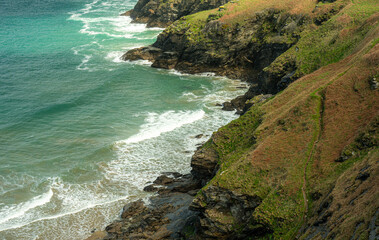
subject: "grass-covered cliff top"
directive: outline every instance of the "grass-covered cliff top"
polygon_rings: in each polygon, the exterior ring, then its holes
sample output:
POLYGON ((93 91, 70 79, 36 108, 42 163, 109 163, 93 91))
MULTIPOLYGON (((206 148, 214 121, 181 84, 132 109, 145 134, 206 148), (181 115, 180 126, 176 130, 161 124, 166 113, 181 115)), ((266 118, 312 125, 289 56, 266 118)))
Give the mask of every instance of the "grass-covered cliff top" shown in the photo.
MULTIPOLYGON (((301 1, 295 0, 285 0, 281 1, 273 0, 238 0, 231 1, 220 8, 201 12, 184 17, 167 28, 162 34, 185 34, 190 46, 204 44, 204 49, 214 49, 214 36, 213 31, 225 36, 234 32, 250 28, 253 22, 262 18, 262 13, 270 9, 298 17, 302 23, 287 22, 281 29, 277 29, 272 23, 263 24, 258 33, 254 33, 245 45, 251 44, 260 45, 286 41, 292 47, 264 70, 270 74, 280 74, 291 69, 297 70, 293 77, 297 78, 312 72, 322 66, 336 62, 351 54, 357 45, 374 26, 379 13, 379 5, 376 0, 337 0, 333 2, 312 0, 301 1), (211 22, 217 21, 220 27, 216 30, 209 28, 211 22)), ((281 14, 275 14, 277 22, 281 21, 281 14)))
MULTIPOLYGON (((268 226, 274 231, 273 235, 275 239, 293 239, 307 215, 312 215, 322 196, 326 196, 342 173, 367 157, 367 153, 372 150, 370 157, 378 160, 379 154, 376 145, 379 139, 377 128, 379 119, 378 90, 371 89, 369 82, 374 78, 378 79, 379 64, 379 27, 368 34, 354 54, 337 63, 326 66, 298 80, 266 103, 252 107, 247 113, 216 132, 204 147, 215 149, 219 155, 220 170, 207 187, 213 185, 240 193, 262 198, 262 203, 254 210, 252 224, 268 226), (346 155, 347 160, 340 162, 339 158, 346 155)), ((355 225, 361 222, 368 225, 378 206, 378 192, 374 191, 371 195, 367 195, 367 204, 371 207, 348 207, 352 211, 362 211, 357 215, 342 215, 340 220, 345 232, 338 232, 338 239, 345 239, 353 233, 355 225)), ((359 234, 368 234, 362 230, 359 234)))
MULTIPOLYGON (((291 48, 275 60, 265 71, 280 71, 289 62, 296 62, 297 74, 300 78, 283 91, 265 103, 255 105, 243 116, 218 130, 203 147, 215 149, 219 156, 220 169, 216 175, 204 189, 212 185, 238 193, 259 197, 263 201, 255 210, 250 224, 252 229, 267 225, 273 232, 270 236, 276 239, 292 239, 307 219, 318 214, 316 207, 332 190, 338 198, 333 200, 339 204, 349 204, 349 190, 344 196, 337 187, 336 182, 341 183, 351 178, 358 179, 357 171, 350 170, 365 162, 371 167, 379 156, 377 147, 378 137, 377 127, 379 119, 378 90, 370 88, 370 82, 379 77, 379 5, 376 0, 357 1, 347 0, 330 3, 317 3, 317 1, 273 1, 242 0, 225 4, 225 11, 219 19, 222 24, 242 24, 250 18, 254 12, 260 11, 267 7, 279 8, 294 14, 304 14, 316 21, 318 11, 338 9, 329 19, 319 24, 312 23, 302 32, 299 41, 291 48)), ((378 207, 378 190, 367 188, 370 193, 364 196, 361 204, 349 206, 349 210, 340 207, 333 211, 342 212, 338 219, 339 227, 331 226, 329 239, 346 239, 354 235, 363 239, 368 239, 367 228, 378 207)), ((181 24, 189 24, 189 35, 204 28, 210 14, 218 13, 217 9, 189 16, 170 27, 167 31, 176 31, 181 24)), ((234 224, 229 212, 223 212, 224 216, 217 216, 217 221, 234 224)), ((204 202, 203 193, 199 193, 198 200, 204 202)), ((235 222, 233 228, 238 229, 239 225, 235 222)), ((320 232, 319 239, 323 239, 320 232)))

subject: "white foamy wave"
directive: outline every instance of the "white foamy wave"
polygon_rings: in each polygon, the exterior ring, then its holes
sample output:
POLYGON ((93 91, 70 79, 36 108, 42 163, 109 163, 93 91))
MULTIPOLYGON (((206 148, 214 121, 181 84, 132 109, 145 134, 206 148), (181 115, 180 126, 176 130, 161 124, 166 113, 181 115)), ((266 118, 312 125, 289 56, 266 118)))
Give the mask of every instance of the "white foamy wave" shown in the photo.
POLYGON ((28 201, 16 205, 3 207, 0 211, 0 232, 20 228, 28 225, 35 224, 49 220, 65 218, 66 217, 70 218, 72 215, 79 214, 84 211, 121 201, 126 201, 131 194, 130 191, 130 187, 124 190, 120 188, 117 192, 111 187, 108 180, 102 180, 85 184, 72 184, 65 182, 59 177, 47 178, 50 188, 48 192, 39 196, 35 197, 28 201))
POLYGON ((124 62, 134 65, 150 66, 151 66, 152 62, 148 60, 143 60, 129 61, 129 60, 124 62))
POLYGON ((139 133, 125 140, 118 141, 117 144, 123 144, 136 143, 148 139, 154 138, 160 136, 162 133, 169 132, 186 124, 192 123, 199 120, 204 117, 205 113, 203 110, 193 111, 181 111, 177 112, 173 111, 168 111, 162 114, 153 113, 149 113, 146 119, 146 123, 141 126, 139 133))
POLYGON ((78 70, 89 70, 89 67, 85 66, 89 61, 92 57, 91 55, 84 55, 84 58, 83 58, 81 63, 75 68, 78 70))
POLYGON ((37 196, 26 202, 16 205, 8 206, 2 209, 1 208, 0 217, 0 231, 5 229, 1 228, 1 224, 5 223, 10 220, 13 219, 17 218, 24 215, 26 212, 37 207, 44 205, 50 201, 53 195, 53 192, 51 188, 47 193, 37 196))
POLYGON ((121 58, 121 56, 126 52, 122 51, 111 51, 113 52, 109 52, 105 58, 106 59, 116 63, 124 62, 121 58))
MULTIPOLYGON (((72 12, 70 17, 67 19, 75 21, 79 21, 83 23, 83 27, 80 31, 80 33, 91 35, 106 35, 110 37, 117 38, 135 38, 134 34, 143 32, 147 30, 146 25, 142 24, 131 23, 132 19, 127 16, 119 16, 118 14, 112 17, 91 16, 93 15, 90 15, 99 11, 99 9, 95 8, 98 1, 94 1, 93 3, 87 4, 85 8, 76 12, 72 12)), ((158 28, 149 28, 148 31, 161 31, 164 29, 158 28)), ((102 8, 103 7, 108 5, 100 4, 102 8)), ((157 35, 153 35, 152 38, 153 38, 157 35)), ((148 37, 143 39, 149 39, 148 37)), ((102 10, 100 12, 103 12, 103 8, 102 10)))
POLYGON ((174 69, 169 69, 171 70, 166 70, 168 73, 179 76, 189 76, 206 77, 215 77, 216 75, 215 73, 211 72, 206 72, 194 74, 184 73, 174 69))

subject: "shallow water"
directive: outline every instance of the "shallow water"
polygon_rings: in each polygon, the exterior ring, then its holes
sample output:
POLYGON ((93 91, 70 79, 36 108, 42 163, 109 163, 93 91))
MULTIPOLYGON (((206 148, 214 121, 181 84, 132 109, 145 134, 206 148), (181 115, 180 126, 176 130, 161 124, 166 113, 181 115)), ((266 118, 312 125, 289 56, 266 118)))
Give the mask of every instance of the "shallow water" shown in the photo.
POLYGON ((83 239, 94 229, 100 229, 115 218, 124 204, 135 199, 149 197, 142 190, 147 181, 151 181, 163 171, 189 172, 190 158, 197 145, 208 138, 194 138, 199 132, 208 135, 236 117, 233 112, 224 112, 214 105, 243 93, 235 87, 241 83, 218 77, 184 75, 177 72, 150 68, 147 61, 133 63, 120 61, 120 56, 129 49, 153 43, 156 37, 162 29, 147 29, 141 24, 132 24, 130 18, 118 15, 136 5, 134 0, 5 0, 0 2, 0 239, 83 239))

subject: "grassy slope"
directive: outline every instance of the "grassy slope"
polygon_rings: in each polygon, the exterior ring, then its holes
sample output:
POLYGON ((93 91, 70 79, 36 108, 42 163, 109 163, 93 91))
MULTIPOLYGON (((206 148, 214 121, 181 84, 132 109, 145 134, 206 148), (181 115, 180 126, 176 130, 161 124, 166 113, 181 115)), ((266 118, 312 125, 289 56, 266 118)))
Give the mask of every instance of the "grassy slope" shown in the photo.
MULTIPOLYGON (((307 205, 304 201, 302 190, 305 176, 307 195, 317 192, 325 195, 343 172, 362 158, 353 158, 343 163, 335 162, 344 147, 352 142, 360 131, 378 114, 378 91, 370 90, 368 80, 378 74, 379 57, 378 32, 378 6, 374 0, 359 1, 338 1, 333 4, 342 4, 346 6, 339 13, 320 26, 313 25, 308 31, 303 32, 302 37, 297 45, 298 51, 294 47, 280 57, 269 68, 281 67, 287 59, 294 59, 298 65, 298 75, 308 74, 291 85, 284 91, 265 104, 253 108, 242 117, 219 130, 205 146, 215 148, 220 156, 221 169, 210 183, 242 193, 259 196, 264 200, 254 213, 252 224, 262 224, 274 229, 273 236, 277 238, 292 238, 301 225, 306 214, 307 205), (326 66, 314 72, 313 71, 322 66, 326 66)), ((273 1, 256 1, 240 0, 236 5, 257 2, 260 10, 273 1)), ((192 21, 201 21, 212 10, 188 17, 192 21)), ((313 8, 315 1, 305 1, 301 6, 308 11, 313 8)), ((233 23, 226 15, 220 19, 233 23)), ((244 18, 247 14, 235 15, 239 18, 244 18)), ((310 214, 313 210, 312 207, 315 203, 310 202, 310 214)), ((293 11, 299 11, 300 7, 294 7, 293 11)), ((229 15, 234 14, 232 9, 229 15)))
MULTIPOLYGON (((338 0, 332 3, 324 3, 313 0, 300 1, 296 0, 238 0, 232 1, 224 5, 224 10, 220 11, 216 9, 201 12, 184 17, 168 27, 165 31, 167 33, 184 33, 190 44, 204 45, 205 49, 212 49, 212 40, 202 31, 209 20, 218 20, 223 26, 224 35, 234 28, 242 29, 249 26, 250 22, 256 18, 255 14, 267 9, 275 9, 298 15, 304 16, 312 22, 316 22, 321 19, 331 19, 318 26, 315 24, 309 24, 300 34, 301 40, 278 58, 269 66, 264 71, 275 74, 285 71, 289 62, 297 67, 294 77, 300 77, 310 73, 321 67, 338 61, 351 54, 355 47, 365 36, 372 27, 372 23, 368 19, 379 12, 379 6, 376 0, 338 0)), ((272 40, 266 33, 266 39, 256 39, 252 36, 251 43, 256 44, 275 42, 277 39, 277 33, 273 32, 272 40)), ((289 44, 295 42, 294 36, 287 36, 289 44)), ((272 29, 267 29, 267 31, 272 31, 272 29)))

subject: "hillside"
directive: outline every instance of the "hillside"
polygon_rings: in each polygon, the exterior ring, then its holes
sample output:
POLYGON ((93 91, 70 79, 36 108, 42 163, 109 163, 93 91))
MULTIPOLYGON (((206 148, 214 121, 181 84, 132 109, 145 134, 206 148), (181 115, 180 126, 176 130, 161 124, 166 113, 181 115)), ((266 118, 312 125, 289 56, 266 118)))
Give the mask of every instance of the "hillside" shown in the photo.
POLYGON ((215 8, 220 6, 228 2, 228 0, 204 0, 200 1, 196 0, 163 0, 158 1, 154 0, 139 0, 133 10, 128 11, 121 15, 130 16, 133 20, 133 22, 142 23, 146 23, 148 27, 167 27, 175 21, 186 15, 193 14, 198 12, 215 8))
MULTIPOLYGON (((171 68, 190 73, 209 72, 246 80, 252 84, 247 93, 224 105, 238 109, 242 116, 216 131, 211 137, 192 157, 192 180, 195 184, 191 190, 201 187, 188 208, 195 213, 174 235, 167 234, 159 239, 177 238, 192 239, 377 239, 379 235, 379 206, 378 169, 379 83, 379 6, 375 0, 300 1, 288 0, 275 1, 240 0, 229 2, 222 7, 183 17, 164 30, 153 45, 129 51, 122 57, 126 60, 146 59, 153 62, 152 67, 171 68)), ((108 234, 109 238, 127 237, 126 231, 119 231, 116 235, 108 234)))
MULTIPOLYGON (((298 80, 272 99, 262 104, 256 104, 242 116, 216 132, 200 151, 214 152, 217 172, 211 180, 202 190, 191 204, 191 208, 202 213, 201 228, 205 237, 227 238, 238 233, 242 239, 252 236, 272 236, 276 239, 292 239, 301 228, 303 238, 318 236, 322 239, 346 239, 354 236, 369 236, 371 220, 377 218, 379 190, 373 183, 377 181, 378 153, 377 149, 378 135, 378 91, 370 89, 370 81, 378 74, 379 47, 367 39, 367 43, 352 55, 337 63, 326 66, 298 80)), ((201 162, 202 159, 194 159, 193 163, 201 162)), ((195 174, 198 166, 193 164, 195 174)))

